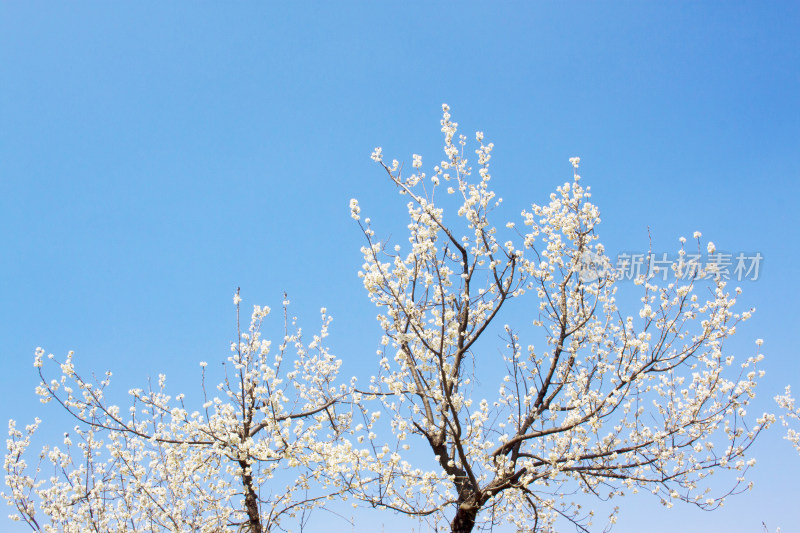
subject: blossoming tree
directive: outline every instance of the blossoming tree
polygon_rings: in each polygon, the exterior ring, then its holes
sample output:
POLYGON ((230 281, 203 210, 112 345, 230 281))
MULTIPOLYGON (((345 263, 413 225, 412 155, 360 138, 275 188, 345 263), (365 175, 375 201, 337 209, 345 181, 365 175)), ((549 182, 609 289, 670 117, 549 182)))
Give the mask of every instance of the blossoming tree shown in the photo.
POLYGON ((493 147, 477 132, 477 177, 466 159, 467 137, 459 135, 445 104, 442 125, 445 159, 428 174, 422 172, 422 157, 414 155, 411 173, 402 172, 398 162, 385 163, 380 147, 372 153, 400 194, 408 199, 409 233, 407 249, 376 238, 369 218, 362 220, 357 200, 349 205, 365 236, 363 284, 379 310, 378 320, 383 331, 380 371, 363 395, 367 447, 355 460, 362 479, 355 494, 373 505, 425 518, 456 533, 470 532, 476 524, 512 523, 521 531, 550 531, 560 515, 584 531, 594 518, 571 495, 581 492, 606 499, 641 490, 653 491, 666 506, 679 499, 710 510, 744 483, 743 472, 755 462, 744 455, 756 436, 773 421, 771 416, 746 417, 746 408, 754 395, 760 354, 736 362, 724 342, 751 313, 733 311, 738 288, 732 294, 712 264, 683 277, 686 254, 683 238, 674 269, 678 282, 662 283, 651 271, 635 280, 641 301, 628 313, 617 304, 617 283, 598 237, 599 213, 578 173, 579 158, 572 158, 573 179, 556 189, 547 203, 522 212, 523 230, 510 221, 499 228, 491 221, 500 202, 490 188, 489 164, 493 147), (717 470, 733 470, 732 486, 722 494, 710 494, 705 477, 717 470), (394 444, 381 444, 379 412, 389 414, 394 444), (505 317, 532 319, 536 332, 499 323, 505 317), (500 367, 499 393, 485 399, 486 381, 500 367), (404 453, 410 448, 427 450, 437 467, 419 461, 420 452, 404 453), (506 339, 499 351, 486 337, 500 332, 506 339), (367 408, 370 399, 383 403, 374 413, 367 408), (537 334, 542 344, 522 341, 537 334))
MULTIPOLYGON (((336 384, 340 362, 322 345, 331 319, 323 308, 321 332, 305 343, 302 332, 286 314, 287 299, 284 303, 285 336, 276 350, 261 335, 261 326, 270 309, 255 306, 248 331, 239 331, 226 365, 225 377, 217 387, 220 396, 210 397, 205 384, 205 362, 202 391, 205 401, 200 410, 189 411, 183 394, 172 397, 165 392, 165 376, 159 375, 157 385, 129 391, 132 400, 128 412, 108 403, 104 395, 111 375, 91 383, 76 372, 71 353, 60 363, 60 379, 46 379, 44 370, 48 365, 42 349, 37 350, 35 362, 42 380, 38 392, 43 402, 55 401, 79 421, 73 433, 64 436, 64 447, 43 448, 37 465, 29 469, 24 454, 40 421, 20 430, 10 421, 5 464, 8 502, 18 510, 14 517, 40 532, 133 531, 217 532, 231 530, 259 533, 278 529, 292 516, 302 524, 309 509, 325 501, 337 489, 327 483, 326 469, 339 451, 339 434, 349 428, 349 414, 338 407, 351 386, 336 384)), ((237 328, 241 297, 236 292, 237 328)))

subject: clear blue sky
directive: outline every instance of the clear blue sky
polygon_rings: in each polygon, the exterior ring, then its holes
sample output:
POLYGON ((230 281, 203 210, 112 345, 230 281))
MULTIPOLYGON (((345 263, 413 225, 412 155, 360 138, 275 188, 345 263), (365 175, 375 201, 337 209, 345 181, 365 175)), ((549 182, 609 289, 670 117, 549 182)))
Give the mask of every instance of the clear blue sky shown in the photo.
MULTIPOLYGON (((774 410, 771 398, 790 382, 799 393, 797 204, 800 138, 800 3, 754 2, 474 3, 455 5, 349 3, 293 5, 239 2, 222 7, 192 2, 0 3, 0 392, 0 420, 42 418, 54 436, 70 425, 53 406, 41 406, 34 396, 33 350, 37 345, 60 355, 74 348, 79 369, 114 371, 119 391, 141 385, 148 375, 165 372, 176 390, 193 390, 200 360, 222 361, 236 330, 231 297, 239 285, 246 302, 279 306, 283 289, 290 293, 294 311, 308 328, 317 327, 317 310, 324 305, 335 316, 330 343, 344 362, 344 374, 367 378, 379 336, 373 310, 357 277, 362 237, 349 215, 348 199, 359 197, 364 214, 389 225, 404 208, 369 155, 380 144, 388 157, 409 161, 413 152, 438 158, 440 105, 446 101, 466 133, 481 129, 495 145, 493 181, 510 219, 570 177, 569 156, 580 155, 585 183, 591 184, 605 221, 599 231, 609 252, 646 250, 650 226, 656 250, 673 251, 678 237, 699 230, 725 251, 759 252, 765 257, 759 281, 742 283, 744 304, 757 307, 755 318, 739 331, 733 349, 750 356, 755 338, 764 337, 767 375, 760 388, 758 410, 774 410)), ((800 461, 778 429, 756 443, 755 490, 709 515, 681 505, 667 511, 650 497, 624 498, 617 532, 761 532, 760 523, 800 532, 797 508, 800 461)), ((384 514, 359 515, 356 530, 409 531, 409 525, 384 514)), ((4 517, 0 529, 13 531, 4 517)))

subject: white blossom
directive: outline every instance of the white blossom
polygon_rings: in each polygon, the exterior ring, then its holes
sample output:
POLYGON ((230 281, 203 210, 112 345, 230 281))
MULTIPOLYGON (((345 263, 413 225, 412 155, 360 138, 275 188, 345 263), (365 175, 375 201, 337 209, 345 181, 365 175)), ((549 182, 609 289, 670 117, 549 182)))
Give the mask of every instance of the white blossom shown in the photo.
POLYGON ((360 207, 359 207, 357 199, 352 199, 350 200, 350 204, 351 216, 353 219, 358 220, 360 219, 359 212, 360 214, 360 207))

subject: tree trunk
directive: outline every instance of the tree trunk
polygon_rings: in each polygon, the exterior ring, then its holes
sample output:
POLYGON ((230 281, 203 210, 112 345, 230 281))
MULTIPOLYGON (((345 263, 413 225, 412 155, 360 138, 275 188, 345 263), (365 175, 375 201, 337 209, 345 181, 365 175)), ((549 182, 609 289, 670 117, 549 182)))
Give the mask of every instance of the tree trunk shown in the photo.
POLYGON ((454 518, 451 524, 451 533, 470 533, 475 525, 475 520, 477 513, 477 508, 473 506, 465 504, 462 504, 458 509, 454 518))
POLYGON ((248 533, 262 533, 262 526, 260 520, 260 514, 258 506, 257 496, 254 488, 252 476, 250 472, 250 465, 245 461, 238 461, 242 470, 242 478, 245 496, 245 505, 248 517, 248 533))

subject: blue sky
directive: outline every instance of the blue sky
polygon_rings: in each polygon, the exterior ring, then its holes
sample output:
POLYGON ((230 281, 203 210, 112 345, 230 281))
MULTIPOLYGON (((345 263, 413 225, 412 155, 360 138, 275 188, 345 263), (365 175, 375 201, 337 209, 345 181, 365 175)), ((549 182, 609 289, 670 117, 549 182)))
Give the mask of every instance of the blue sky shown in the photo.
MULTIPOLYGON (((250 3, 28 3, 0 2, 0 274, 0 419, 41 417, 54 436, 72 423, 34 397, 33 351, 37 345, 60 355, 74 348, 79 369, 114 371, 120 392, 142 384, 149 374, 166 373, 177 391, 197 384, 198 360, 222 361, 236 330, 231 297, 239 285, 246 303, 279 306, 284 289, 290 293, 293 311, 307 327, 316 328, 321 305, 334 316, 330 343, 344 362, 344 374, 367 378, 379 337, 373 310, 357 277, 363 237, 349 216, 348 199, 359 197, 364 215, 402 229, 403 204, 368 155, 379 144, 388 157, 410 162, 412 152, 438 160, 441 102, 447 102, 464 133, 482 130, 495 145, 493 183, 511 220, 532 202, 544 202, 553 188, 571 176, 568 157, 581 156, 581 172, 604 216, 600 234, 609 253, 647 250, 649 227, 655 251, 674 251, 678 237, 700 230, 722 250, 763 254, 761 279, 743 283, 743 305, 758 308, 753 320, 740 330, 731 349, 750 356, 755 338, 765 338, 766 374, 760 389, 758 410, 774 410, 771 398, 790 382, 800 392, 800 364, 797 357, 798 301, 796 216, 800 138, 800 5, 790 2, 670 2, 472 3, 453 5, 348 3, 294 5, 250 3)), ((647 496, 624 499, 617 531, 755 532, 763 521, 786 532, 800 530, 796 506, 800 460, 777 429, 756 443, 755 490, 711 514, 680 506, 667 511, 647 496)), ((399 519, 365 512, 356 525, 385 523, 387 532, 409 530, 399 519)))

